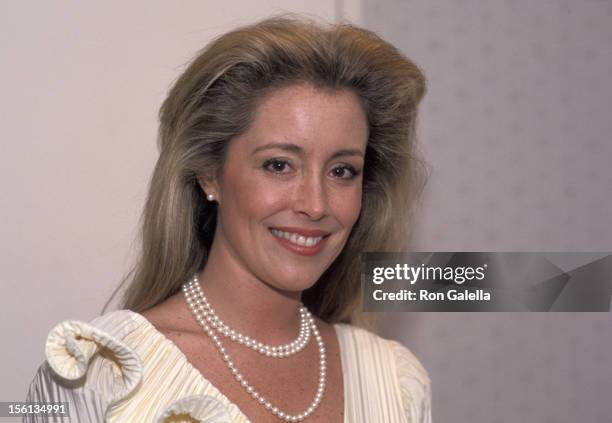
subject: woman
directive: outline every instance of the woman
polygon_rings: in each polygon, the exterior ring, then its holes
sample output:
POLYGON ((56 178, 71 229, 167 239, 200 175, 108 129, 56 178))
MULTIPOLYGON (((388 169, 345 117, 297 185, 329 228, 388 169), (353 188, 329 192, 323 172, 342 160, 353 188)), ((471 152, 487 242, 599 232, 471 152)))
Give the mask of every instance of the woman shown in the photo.
POLYGON ((153 176, 143 218, 143 250, 124 298, 124 310, 108 313, 89 323, 65 320, 52 330, 47 341, 47 359, 30 386, 28 401, 67 401, 78 421, 187 421, 222 422, 271 421, 350 422, 430 422, 430 388, 427 373, 407 348, 352 325, 359 319, 361 251, 401 250, 407 237, 407 214, 422 183, 414 148, 414 129, 417 107, 425 91, 424 77, 415 65, 371 32, 348 25, 324 26, 298 18, 271 18, 226 34, 207 45, 175 83, 160 111, 160 156, 153 176))

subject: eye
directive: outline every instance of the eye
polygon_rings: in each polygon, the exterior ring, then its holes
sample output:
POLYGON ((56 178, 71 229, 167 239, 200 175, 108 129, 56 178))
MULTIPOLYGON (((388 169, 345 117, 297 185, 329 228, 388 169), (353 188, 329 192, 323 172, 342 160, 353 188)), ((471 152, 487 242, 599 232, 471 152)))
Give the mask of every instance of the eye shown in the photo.
POLYGON ((290 170, 290 165, 288 161, 280 159, 271 159, 264 162, 263 167, 266 170, 273 173, 280 174, 288 173, 290 170))
POLYGON ((347 165, 341 165, 333 168, 331 172, 334 177, 341 179, 349 180, 355 178, 359 173, 353 166, 347 165))

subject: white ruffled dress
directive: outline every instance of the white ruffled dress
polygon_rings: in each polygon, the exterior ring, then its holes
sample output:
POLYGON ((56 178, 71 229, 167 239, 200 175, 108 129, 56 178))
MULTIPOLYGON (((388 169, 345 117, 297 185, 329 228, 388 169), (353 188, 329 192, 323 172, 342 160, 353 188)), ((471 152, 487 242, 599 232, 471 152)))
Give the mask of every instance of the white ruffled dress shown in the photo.
MULTIPOLYGON (((25 422, 141 422, 164 423, 174 422, 229 423, 245 423, 251 421, 191 364, 179 348, 141 315, 128 310, 118 310, 99 317, 89 323, 73 320, 62 321, 50 331, 46 344, 46 361, 41 365, 30 386, 27 398, 27 402, 69 402, 70 417, 52 417, 32 416, 25 418, 25 422)), ((363 329, 344 324, 335 324, 339 343, 344 381, 345 423, 369 422, 431 423, 431 394, 428 374, 414 355, 399 343, 381 338, 363 329)))

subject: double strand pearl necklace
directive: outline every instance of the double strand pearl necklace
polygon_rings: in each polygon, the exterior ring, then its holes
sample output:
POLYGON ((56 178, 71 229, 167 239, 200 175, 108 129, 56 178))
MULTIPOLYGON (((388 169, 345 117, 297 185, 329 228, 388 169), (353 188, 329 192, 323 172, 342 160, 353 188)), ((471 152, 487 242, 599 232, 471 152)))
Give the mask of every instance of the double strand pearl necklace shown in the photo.
POLYGON ((287 344, 276 346, 267 345, 257 341, 232 329, 223 322, 215 312, 202 291, 196 273, 192 280, 192 285, 196 289, 198 297, 201 298, 203 315, 210 326, 214 328, 217 332, 234 341, 244 345, 256 351, 269 357, 278 358, 284 358, 295 354, 303 350, 308 343, 311 335, 310 326, 310 316, 308 310, 300 303, 299 311, 300 313, 300 332, 297 339, 287 344))
MULTIPOLYGON (((326 386, 326 350, 322 338, 310 313, 306 310, 306 319, 319 348, 320 366, 318 387, 311 405, 304 412, 297 414, 290 414, 282 411, 254 389, 245 379, 227 352, 214 328, 203 314, 206 310, 207 301, 203 295, 196 275, 192 280, 183 284, 182 289, 187 302, 195 318, 203 329, 207 333, 222 356, 223 360, 235 378, 251 397, 274 415, 287 422, 295 422, 302 421, 311 415, 320 404, 326 386)), ((215 311, 208 305, 208 314, 215 311)), ((234 331, 236 343, 238 341, 238 333, 234 331)), ((221 320, 217 318, 212 320, 216 322, 221 320)), ((273 346, 264 346, 273 350, 273 346)), ((223 324, 222 328, 229 328, 223 324)), ((225 334, 223 329, 221 333, 225 334)))

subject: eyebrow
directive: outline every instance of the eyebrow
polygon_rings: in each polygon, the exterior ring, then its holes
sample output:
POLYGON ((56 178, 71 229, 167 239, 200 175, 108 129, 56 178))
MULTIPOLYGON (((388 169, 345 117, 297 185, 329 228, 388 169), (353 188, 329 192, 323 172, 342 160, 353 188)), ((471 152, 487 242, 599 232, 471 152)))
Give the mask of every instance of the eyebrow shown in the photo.
MULTIPOLYGON (((289 143, 268 143, 253 150, 252 155, 260 151, 270 149, 279 149, 288 151, 293 152, 299 154, 303 152, 303 149, 299 146, 295 144, 289 143)), ((333 152, 332 158, 335 158, 345 156, 356 156, 363 157, 363 152, 358 149, 341 149, 333 152)))

